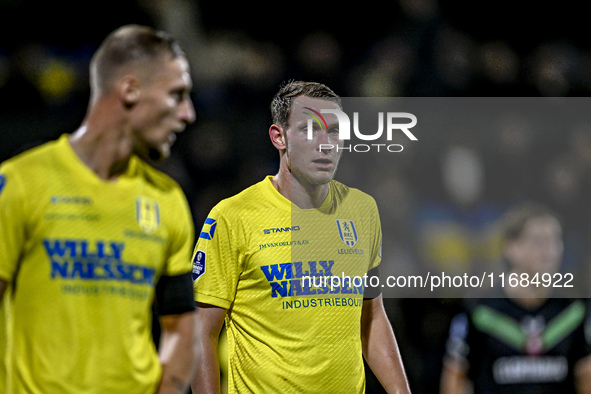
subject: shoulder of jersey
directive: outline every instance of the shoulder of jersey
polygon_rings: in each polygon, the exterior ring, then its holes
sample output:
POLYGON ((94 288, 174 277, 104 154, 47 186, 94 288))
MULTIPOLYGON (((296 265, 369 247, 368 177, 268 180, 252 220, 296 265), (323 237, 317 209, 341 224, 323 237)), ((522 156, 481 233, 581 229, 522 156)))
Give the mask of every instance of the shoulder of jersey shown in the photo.
POLYGON ((265 198, 264 194, 258 189, 258 183, 250 186, 238 193, 222 200, 214 207, 219 211, 229 212, 242 211, 261 208, 261 203, 265 198))
POLYGON ((174 189, 180 189, 180 186, 177 181, 165 173, 155 168, 151 165, 138 157, 134 158, 138 161, 138 175, 142 176, 147 182, 157 189, 164 191, 171 191, 174 189))
POLYGON ((53 158, 53 152, 57 144, 57 140, 53 141, 50 141, 24 151, 8 159, 2 163, 2 167, 13 167, 17 169, 26 168, 28 173, 37 169, 46 170, 50 162, 53 158))

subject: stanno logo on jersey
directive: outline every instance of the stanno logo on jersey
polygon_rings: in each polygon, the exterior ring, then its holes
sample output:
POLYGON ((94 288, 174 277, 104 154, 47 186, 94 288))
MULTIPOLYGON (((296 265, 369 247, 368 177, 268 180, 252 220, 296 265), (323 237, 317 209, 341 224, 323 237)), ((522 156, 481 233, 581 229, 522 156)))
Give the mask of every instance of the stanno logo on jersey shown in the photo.
POLYGON ((158 202, 154 199, 145 196, 141 196, 136 198, 136 220, 141 229, 148 234, 152 233, 156 231, 160 224, 160 214, 158 202))
POLYGON ((205 222, 199 237, 204 239, 209 240, 213 239, 215 233, 216 225, 217 227, 217 222, 216 220, 211 218, 206 218, 205 222))
POLYGON ((338 219, 336 222, 338 227, 340 239, 344 242, 347 246, 352 247, 357 243, 358 239, 358 235, 354 224, 352 220, 342 219, 338 219))
POLYGON ((274 228, 265 229, 263 230, 264 234, 279 233, 284 232, 295 231, 299 231, 301 227, 297 226, 291 226, 293 227, 274 228))
POLYGON ((206 267, 206 253, 200 250, 198 251, 197 251, 193 260, 192 277, 194 282, 196 280, 205 273, 206 267))
POLYGON ((1 193, 6 183, 6 177, 4 175, 0 174, 0 193, 1 193))

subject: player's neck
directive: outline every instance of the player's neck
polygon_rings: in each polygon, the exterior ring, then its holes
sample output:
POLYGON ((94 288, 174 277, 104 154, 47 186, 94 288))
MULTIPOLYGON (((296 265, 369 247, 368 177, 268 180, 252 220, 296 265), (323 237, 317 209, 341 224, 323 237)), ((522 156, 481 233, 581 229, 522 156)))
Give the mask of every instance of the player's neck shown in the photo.
POLYGON ((551 290, 548 288, 541 286, 537 286, 532 285, 528 286, 521 286, 507 286, 504 288, 505 292, 509 298, 526 309, 532 310, 537 308, 545 302, 549 298, 551 290))
POLYGON ((311 209, 320 207, 328 194, 329 186, 328 184, 317 185, 301 182, 289 172, 285 171, 281 171, 272 178, 272 183, 279 192, 281 194, 301 209, 311 209))
POLYGON ((536 309, 540 307, 548 298, 544 297, 545 298, 523 298, 511 297, 514 303, 518 304, 518 305, 527 310, 531 311, 536 309))
POLYGON ((132 144, 129 139, 111 132, 105 132, 95 128, 90 128, 86 125, 83 125, 70 136, 69 141, 74 151, 89 168, 99 177, 104 180, 115 180, 127 170, 128 165, 132 152, 132 144))

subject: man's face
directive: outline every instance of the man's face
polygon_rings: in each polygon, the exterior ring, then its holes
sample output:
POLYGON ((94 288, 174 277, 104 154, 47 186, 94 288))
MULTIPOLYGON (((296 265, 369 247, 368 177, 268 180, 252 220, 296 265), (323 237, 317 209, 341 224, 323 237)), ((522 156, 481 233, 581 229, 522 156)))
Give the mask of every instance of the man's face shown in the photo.
POLYGON ((300 96, 293 100, 291 111, 290 125, 287 131, 287 149, 288 165, 292 175, 302 184, 321 185, 328 183, 334 177, 342 151, 337 152, 336 147, 342 147, 342 140, 339 140, 338 120, 334 114, 321 114, 326 122, 326 125, 314 111, 320 113, 322 109, 341 109, 338 104, 330 100, 300 96), (308 140, 308 123, 311 119, 313 128, 312 138, 308 140), (320 144, 335 146, 331 149, 320 149, 320 144), (320 124, 310 115, 314 115, 320 124))
POLYGON ((561 226, 557 220, 549 215, 544 217, 539 217, 528 220, 519 238, 509 243, 507 250, 508 257, 511 262, 518 271, 532 274, 539 273, 556 273, 560 265, 563 251, 563 246, 561 226))
POLYGON ((170 153, 171 146, 176 138, 174 133, 183 131, 186 126, 195 120, 195 112, 190 96, 192 84, 187 61, 183 58, 176 58, 167 61, 160 67, 152 69, 151 80, 141 84, 140 97, 134 109, 132 122, 135 140, 135 153, 142 157, 158 161, 168 157, 170 153))

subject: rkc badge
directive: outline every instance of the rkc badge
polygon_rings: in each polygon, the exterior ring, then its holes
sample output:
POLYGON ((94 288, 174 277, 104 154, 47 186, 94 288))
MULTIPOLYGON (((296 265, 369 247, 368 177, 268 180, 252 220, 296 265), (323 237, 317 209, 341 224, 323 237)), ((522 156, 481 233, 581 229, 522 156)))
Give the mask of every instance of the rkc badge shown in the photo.
POLYGON ((160 223, 160 215, 158 202, 154 199, 145 196, 141 196, 136 198, 136 220, 141 229, 145 232, 150 234, 154 232, 159 227, 160 223))
POLYGON ((353 247, 357 243, 358 239, 358 235, 354 224, 352 220, 341 219, 336 220, 339 232, 340 239, 349 247, 353 247))

